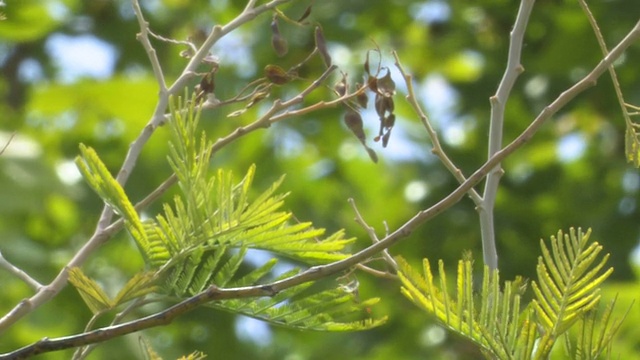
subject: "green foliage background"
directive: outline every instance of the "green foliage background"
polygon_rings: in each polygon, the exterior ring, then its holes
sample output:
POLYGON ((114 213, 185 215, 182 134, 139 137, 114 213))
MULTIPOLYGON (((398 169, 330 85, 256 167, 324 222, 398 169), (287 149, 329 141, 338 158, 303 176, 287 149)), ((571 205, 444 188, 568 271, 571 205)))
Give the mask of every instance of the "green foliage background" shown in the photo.
MULTIPOLYGON (((102 204, 83 182, 65 183, 58 170, 77 155, 80 141, 94 148, 112 171, 116 172, 129 145, 150 118, 158 91, 145 53, 135 38, 138 28, 129 1, 94 1, 64 0, 49 2, 11 0, 2 10, 8 19, 0 22, 0 96, 0 128, 4 137, 16 130, 18 136, 0 158, 0 250, 4 256, 42 282, 48 282, 92 233, 102 204), (67 83, 46 45, 53 35, 92 35, 114 47, 118 54, 113 74, 107 79, 82 78, 67 83), (37 62, 43 75, 31 80, 22 72, 28 62, 37 62)), ((497 239, 502 278, 534 277, 540 239, 570 226, 593 227, 593 237, 612 255, 609 264, 616 268, 606 294, 620 293, 620 309, 638 296, 637 266, 629 258, 639 239, 638 172, 624 162, 624 124, 609 78, 603 77, 596 87, 581 95, 541 130, 531 142, 507 160, 496 206, 497 239), (579 159, 562 161, 557 150, 560 139, 578 135, 587 145, 579 159)), ((400 84, 396 105, 398 121, 387 150, 372 141, 378 123, 373 113, 365 114, 369 140, 382 161, 374 165, 342 123, 339 107, 288 121, 240 139, 214 156, 213 166, 243 174, 252 163, 257 163, 256 189, 266 188, 283 174, 288 174, 281 190, 293 192, 286 202, 298 219, 332 231, 346 227, 348 236, 358 236, 358 249, 369 241, 345 199, 353 196, 364 217, 383 234, 383 220, 394 230, 417 211, 438 201, 456 186, 456 182, 431 153, 425 132, 405 102, 400 84), (413 183, 429 189, 418 202, 407 196, 413 183)), ((394 48, 419 85, 439 75, 458 93, 453 118, 431 117, 443 136, 445 150, 466 175, 485 161, 490 101, 504 70, 510 31, 518 4, 507 0, 469 1, 315 1, 310 20, 321 22, 335 62, 354 79, 360 78, 366 51, 379 44, 387 67, 394 64, 389 52, 394 48), (451 14, 446 20, 427 22, 418 17, 423 6, 447 6, 451 14), (463 141, 446 141, 446 134, 461 134, 463 141)), ((208 309, 194 311, 170 326, 144 332, 143 336, 167 359, 197 350, 225 359, 300 359, 345 358, 354 359, 473 358, 481 356, 472 346, 455 337, 441 335, 428 318, 400 295, 398 283, 360 274, 361 294, 384 298, 372 311, 391 317, 386 326, 362 333, 303 333, 271 327, 271 341, 260 344, 238 335, 235 316, 208 309)), ((519 80, 507 106, 505 142, 516 137, 542 108, 597 63, 601 55, 589 24, 576 1, 538 1, 526 34, 522 62, 526 70, 519 80)), ((297 64, 314 45, 312 29, 280 25, 291 52, 279 59, 270 47, 269 15, 264 15, 233 33, 233 41, 215 47, 213 53, 221 58, 221 68, 216 77, 218 98, 230 97, 271 63, 286 67, 297 64), (242 50, 248 63, 240 67, 231 55, 242 50)), ((425 256, 453 267, 465 249, 481 255, 479 227, 473 204, 466 199, 428 223, 391 251, 415 265, 425 256)), ((232 19, 246 5, 244 1, 195 1, 163 0, 144 5, 145 15, 155 33, 180 40, 190 36, 197 42, 199 32, 232 19)), ((43 338, 80 332, 90 315, 76 291, 68 287, 59 297, 26 318, 2 336, 1 353, 43 338)), ((85 271, 113 289, 143 265, 130 238, 120 233, 86 264, 85 271)), ((138 200, 170 174, 167 156, 168 129, 156 131, 125 188, 133 202, 138 200)), ((593 2, 592 10, 610 47, 634 25, 640 14, 635 0, 593 2)), ((627 101, 639 105, 640 44, 632 46, 616 69, 627 101)), ((201 123, 213 139, 253 120, 260 110, 258 106, 237 119, 217 110, 203 113, 201 123)), ((0 271, 0 310, 3 314, 32 291, 16 279, 0 271)), ((137 335, 107 342, 95 351, 93 358, 129 357, 140 349, 137 335)), ((179 56, 182 47, 156 41, 155 45, 168 80, 174 79, 187 62, 179 56)), ((627 325, 614 348, 625 359, 638 344, 637 330, 627 325)), ((309 2, 297 1, 280 9, 294 19, 303 13, 309 2)), ((300 76, 312 79, 323 67, 319 60, 301 69, 300 76)), ((635 305, 626 322, 633 325, 640 316, 635 305)), ((309 102, 330 96, 327 89, 311 95, 309 102)), ((421 102, 441 96, 422 90, 421 102)), ((70 352, 47 355, 47 359, 69 358, 70 352)), ((158 213, 159 202, 145 212, 158 213)))

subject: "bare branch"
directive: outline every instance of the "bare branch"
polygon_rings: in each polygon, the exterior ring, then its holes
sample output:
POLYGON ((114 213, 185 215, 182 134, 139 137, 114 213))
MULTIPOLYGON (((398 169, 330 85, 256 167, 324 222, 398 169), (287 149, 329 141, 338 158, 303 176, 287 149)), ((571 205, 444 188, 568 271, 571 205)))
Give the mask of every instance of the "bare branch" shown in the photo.
MULTIPOLYGON (((401 64, 397 54, 394 50, 393 55, 395 59, 395 65, 402 75, 406 85, 407 85, 407 92, 406 99, 409 103, 425 128, 431 141, 433 146, 432 153, 436 155, 444 165, 454 176, 459 183, 465 182, 466 178, 459 168, 454 164, 444 151, 440 143, 439 138, 428 117, 422 109, 418 102, 413 85, 413 76, 407 73, 401 64)), ((482 201, 482 199, 475 189, 471 189, 469 195, 476 205, 479 205, 482 201)))
MULTIPOLYGON (((367 224, 357 207, 353 198, 349 198, 348 201, 352 207, 356 216, 355 221, 364 228, 372 242, 376 243, 380 241, 377 236, 373 227, 367 224)), ((383 257, 386 262, 392 266, 395 271, 397 271, 398 267, 397 263, 389 253, 387 247, 381 251, 383 257)))
POLYGON ((155 50, 151 44, 149 39, 149 35, 155 36, 149 29, 149 23, 145 20, 138 0, 132 0, 132 5, 141 31, 135 36, 141 43, 146 52, 152 67, 154 75, 162 92, 166 92, 167 88, 164 77, 164 75, 155 50))
MULTIPOLYGON (((490 98, 491 106, 491 116, 489 134, 488 158, 493 157, 502 147, 505 107, 514 84, 517 78, 524 70, 520 62, 524 34, 535 0, 522 0, 520 6, 510 38, 509 50, 507 64, 503 77, 498 87, 496 94, 490 98)), ((482 203, 477 208, 480 218, 484 263, 491 269, 498 269, 498 259, 495 242, 495 233, 493 217, 493 212, 495 200, 500 178, 504 174, 499 162, 489 173, 486 180, 482 203)))

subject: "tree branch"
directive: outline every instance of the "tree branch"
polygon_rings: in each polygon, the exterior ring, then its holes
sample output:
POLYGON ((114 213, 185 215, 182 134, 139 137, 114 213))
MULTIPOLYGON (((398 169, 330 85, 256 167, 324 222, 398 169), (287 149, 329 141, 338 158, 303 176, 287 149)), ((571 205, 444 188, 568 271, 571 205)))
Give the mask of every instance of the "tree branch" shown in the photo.
MULTIPOLYGON (((502 79, 495 95, 490 98, 491 106, 491 116, 489 134, 488 158, 493 157, 502 147, 505 107, 514 84, 517 78, 524 70, 520 61, 524 34, 535 0, 522 0, 513 28, 511 32, 507 65, 502 79)), ((493 213, 496 195, 500 179, 503 173, 500 163, 497 163, 495 168, 491 169, 486 180, 482 203, 477 208, 480 219, 484 263, 492 270, 498 268, 498 257, 496 249, 493 213)))
POLYGON ((34 279, 25 272, 15 266, 5 259, 0 251, 0 268, 4 269, 24 282, 35 291, 37 291, 43 286, 39 282, 34 279))
MULTIPOLYGON (((395 65, 402 75, 407 87, 407 94, 405 98, 409 103, 425 128, 433 146, 431 152, 437 156, 443 164, 454 176, 459 183, 463 183, 467 179, 461 171, 445 153, 440 143, 439 138, 428 117, 422 109, 418 102, 413 85, 413 79, 412 75, 407 73, 402 65, 396 52, 394 50, 393 55, 395 59, 395 65)), ((477 206, 481 204, 482 199, 478 193, 472 188, 468 194, 477 206)))

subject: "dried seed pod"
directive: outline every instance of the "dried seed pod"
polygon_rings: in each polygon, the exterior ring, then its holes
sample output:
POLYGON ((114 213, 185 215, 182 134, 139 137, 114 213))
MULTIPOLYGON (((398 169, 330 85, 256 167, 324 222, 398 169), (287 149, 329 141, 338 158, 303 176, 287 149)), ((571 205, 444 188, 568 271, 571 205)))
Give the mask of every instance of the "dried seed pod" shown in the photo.
POLYGON ((325 65, 329 68, 332 64, 332 60, 330 56, 327 48, 325 39, 321 29, 318 25, 315 29, 315 39, 316 47, 325 65))
POLYGON ((363 121, 361 115, 356 111, 350 108, 349 108, 344 116, 344 121, 347 126, 358 139, 362 144, 365 148, 369 156, 374 163, 377 163, 378 159, 377 155, 374 150, 368 147, 366 143, 366 137, 363 126, 363 121))
POLYGON ((334 86, 334 91, 341 97, 345 95, 348 89, 348 86, 346 78, 346 74, 343 73, 342 79, 334 86))
POLYGON ((366 142, 366 137, 364 131, 363 125, 363 121, 361 115, 357 112, 353 110, 349 109, 344 116, 344 121, 347 126, 362 143, 366 142))
POLYGON ((275 15, 271 23, 272 38, 271 40, 272 46, 278 56, 282 57, 287 54, 288 50, 288 43, 286 39, 280 34, 277 18, 275 15))
POLYGON ((394 103, 393 98, 384 96, 380 94, 376 94, 374 102, 376 112, 381 119, 385 117, 387 113, 392 113, 394 110, 394 103))
POLYGON ((392 113, 385 117, 383 123, 383 124, 385 128, 389 129, 393 128, 395 124, 396 116, 392 113))
MULTIPOLYGON (((363 91, 355 97, 358 104, 361 108, 366 108, 368 104, 368 96, 366 92, 364 91, 363 91)), ((356 83, 356 88, 359 89, 360 89, 362 85, 358 83, 356 83)))
POLYGON ((370 76, 367 80, 367 87, 373 92, 377 94, 378 94, 377 79, 376 77, 370 76))
POLYGON ((365 72, 369 77, 373 77, 372 76, 370 72, 369 61, 369 51, 367 51, 366 56, 366 57, 365 61, 363 65, 365 72))
POLYGON ((366 150, 367 150, 369 156, 374 163, 377 163, 378 161, 378 157, 375 151, 367 146, 365 145, 364 145, 366 150))
POLYGON ((382 145, 385 149, 388 144, 389 138, 390 138, 391 130, 389 129, 382 137, 382 145))
POLYGON ((392 80, 389 69, 387 69, 387 74, 382 77, 377 79, 377 88, 378 92, 387 97, 391 97, 395 94, 396 86, 394 81, 392 80))
POLYGON ((199 90, 206 94, 211 93, 215 90, 215 83, 214 76, 215 72, 211 72, 209 73, 208 73, 204 76, 199 84, 200 85, 199 90))
POLYGON ((288 74, 285 70, 280 67, 276 65, 267 65, 264 70, 266 78, 272 83, 278 85, 286 84, 292 80, 292 76, 288 74))

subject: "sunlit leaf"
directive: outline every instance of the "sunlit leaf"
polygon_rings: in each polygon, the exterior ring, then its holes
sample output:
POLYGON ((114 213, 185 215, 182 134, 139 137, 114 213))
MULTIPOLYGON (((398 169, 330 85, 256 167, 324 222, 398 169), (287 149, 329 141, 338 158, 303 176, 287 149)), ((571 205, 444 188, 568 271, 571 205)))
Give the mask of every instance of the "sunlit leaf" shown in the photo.
POLYGON ((114 306, 111 300, 100 286, 93 280, 86 276, 80 268, 74 267, 69 270, 69 281, 77 290, 91 311, 95 314, 105 310, 109 310, 114 306))
POLYGON ((158 290, 158 287, 154 284, 156 280, 154 272, 142 272, 134 275, 122 288, 114 299, 114 304, 118 305, 154 292, 158 290))

